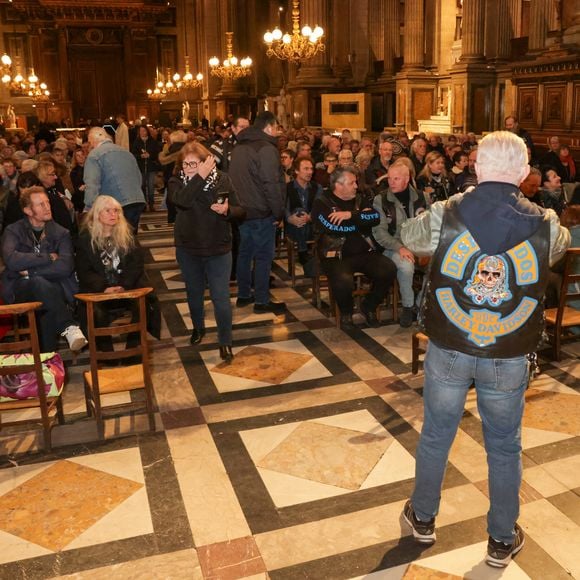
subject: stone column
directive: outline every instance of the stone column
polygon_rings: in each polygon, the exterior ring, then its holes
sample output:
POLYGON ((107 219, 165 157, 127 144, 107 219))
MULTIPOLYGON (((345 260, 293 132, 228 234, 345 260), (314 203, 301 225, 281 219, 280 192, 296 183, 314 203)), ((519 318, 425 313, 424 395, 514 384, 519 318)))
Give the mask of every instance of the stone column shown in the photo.
POLYGON ((522 0, 508 0, 508 4, 510 23, 511 32, 510 33, 512 38, 517 38, 521 37, 521 29, 522 25, 521 21, 522 13, 522 0))
POLYGON ((61 26, 58 30, 58 59, 59 65, 60 87, 59 86, 60 98, 63 101, 69 101, 69 85, 70 87, 69 70, 67 47, 67 42, 66 29, 61 26))
POLYGON ((528 49, 530 51, 539 51, 544 49, 547 33, 548 16, 547 12, 548 4, 545 0, 531 0, 530 7, 530 11, 528 49))
POLYGON ((580 45, 580 0, 566 0, 562 6, 562 26, 564 31, 563 38, 563 43, 571 45, 580 45))
POLYGON ((424 69, 424 44, 425 40, 424 29, 424 0, 405 0, 404 25, 403 50, 404 63, 403 70, 424 69))
POLYGON ((462 36, 462 51, 461 62, 465 62, 469 63, 480 62, 484 61, 485 31, 485 4, 484 0, 464 0, 463 7, 462 36))
POLYGON ((511 42, 510 42, 513 33, 510 10, 510 0, 497 0, 497 11, 496 15, 498 23, 498 27, 496 33, 497 37, 496 59, 500 61, 504 61, 509 59, 511 52, 511 42))
POLYGON ((384 57, 384 50, 385 42, 383 42, 385 35, 384 28, 385 30, 385 6, 386 0, 371 0, 368 20, 369 32, 369 43, 373 59, 376 61, 381 61, 384 57))
POLYGON ((350 51, 351 29, 351 21, 352 17, 350 5, 350 0, 333 0, 333 7, 334 17, 330 18, 333 28, 333 56, 332 60, 334 64, 333 70, 336 77, 343 80, 352 78, 352 70, 349 58, 350 51))
POLYGON ((323 41, 326 46, 326 50, 303 64, 302 65, 296 79, 298 83, 306 81, 311 85, 320 86, 326 86, 333 83, 334 79, 330 64, 330 54, 333 48, 330 44, 329 25, 330 19, 328 18, 329 8, 329 0, 304 0, 300 6, 300 27, 308 25, 313 29, 318 25, 324 29, 324 33, 323 41))
MULTIPOLYGON (((383 0, 384 6, 384 52, 384 69, 383 76, 391 78, 394 72, 393 59, 399 55, 400 45, 399 47, 400 34, 399 11, 399 0, 383 0)), ((371 18, 374 16, 371 13, 371 18)))

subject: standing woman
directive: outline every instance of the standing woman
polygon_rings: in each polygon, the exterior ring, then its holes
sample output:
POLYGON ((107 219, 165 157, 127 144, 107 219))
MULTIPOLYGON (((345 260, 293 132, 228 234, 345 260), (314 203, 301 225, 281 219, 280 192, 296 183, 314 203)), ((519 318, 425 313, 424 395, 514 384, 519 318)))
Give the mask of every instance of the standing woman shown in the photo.
POLYGON ((82 213, 84 209, 84 194, 85 186, 83 178, 84 178, 84 166, 86 158, 84 151, 81 147, 77 147, 73 153, 72 162, 72 168, 70 174, 73 187, 72 200, 76 213, 82 213))
POLYGON ((207 280, 217 322, 220 357, 227 362, 232 361, 232 314, 229 285, 232 262, 232 233, 230 221, 244 219, 245 213, 238 201, 237 195, 228 175, 216 169, 214 158, 204 146, 197 142, 185 144, 181 150, 181 171, 170 179, 167 189, 177 209, 175 231, 176 256, 185 281, 190 314, 193 324, 193 330, 190 341, 192 345, 200 343, 205 335, 204 293, 207 280))

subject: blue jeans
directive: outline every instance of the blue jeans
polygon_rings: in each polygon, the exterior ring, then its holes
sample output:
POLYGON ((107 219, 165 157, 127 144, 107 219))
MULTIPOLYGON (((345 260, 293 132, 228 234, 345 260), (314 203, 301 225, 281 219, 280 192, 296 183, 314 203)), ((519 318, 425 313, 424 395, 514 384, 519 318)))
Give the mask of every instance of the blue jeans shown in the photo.
POLYGON ((229 283, 231 271, 232 256, 231 252, 221 255, 205 257, 192 255, 179 245, 176 249, 176 257, 185 281, 188 304, 193 325, 196 329, 201 330, 205 328, 204 293, 207 279, 212 303, 213 303, 218 332, 218 340, 220 345, 232 345, 232 312, 230 300, 229 283))
POLYGON ((148 204, 151 206, 154 204, 155 183, 157 172, 146 172, 143 177, 143 186, 145 198, 148 204))
POLYGON ((293 225, 286 221, 285 225, 286 231, 286 235, 293 241, 297 243, 299 253, 300 252, 306 252, 308 249, 307 242, 313 239, 312 230, 312 225, 309 223, 302 227, 297 227, 293 225))
POLYGON ((238 297, 243 298, 251 298, 252 262, 255 261, 254 268, 254 278, 255 300, 256 304, 266 304, 270 302, 269 281, 271 266, 275 253, 275 240, 276 228, 272 216, 265 218, 246 220, 239 226, 240 236, 240 244, 237 261, 237 267, 238 297))
POLYGON ((385 250, 384 255, 392 260, 395 264, 397 268, 397 278, 402 305, 404 307, 413 307, 415 302, 413 287, 413 280, 415 265, 407 260, 402 259, 398 251, 385 250))
POLYGON ((42 306, 37 312, 39 339, 42 352, 51 352, 57 350, 58 337, 68 326, 76 324, 68 307, 63 289, 59 282, 51 281, 39 276, 34 276, 28 279, 22 278, 16 281, 14 288, 15 303, 37 301, 42 302, 42 306))
POLYGON ((524 406, 524 395, 528 380, 528 362, 525 356, 508 359, 485 359, 442 348, 430 342, 425 360, 424 407, 424 423, 417 451, 415 488, 411 499, 417 518, 427 521, 438 513, 442 483, 450 449, 463 414, 466 395, 471 384, 475 383, 478 409, 481 419, 487 457, 490 500, 490 508, 487 519, 488 534, 497 540, 507 543, 513 542, 513 528, 519 514, 519 491, 522 473, 521 458, 521 423, 524 406))

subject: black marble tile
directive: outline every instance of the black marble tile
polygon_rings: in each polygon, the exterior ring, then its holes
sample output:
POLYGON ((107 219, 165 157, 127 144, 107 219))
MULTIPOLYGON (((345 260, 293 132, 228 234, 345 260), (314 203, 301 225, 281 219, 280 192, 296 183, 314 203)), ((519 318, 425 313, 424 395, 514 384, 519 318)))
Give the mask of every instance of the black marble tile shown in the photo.
POLYGON ((580 435, 572 438, 531 448, 524 451, 524 454, 537 464, 546 463, 552 461, 569 457, 580 454, 580 435))

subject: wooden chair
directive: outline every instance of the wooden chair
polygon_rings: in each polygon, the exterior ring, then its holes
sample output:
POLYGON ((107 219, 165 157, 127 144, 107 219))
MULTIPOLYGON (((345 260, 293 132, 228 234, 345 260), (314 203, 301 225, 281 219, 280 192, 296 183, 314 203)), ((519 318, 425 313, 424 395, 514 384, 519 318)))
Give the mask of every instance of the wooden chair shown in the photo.
MULTIPOLYGON (((294 288, 296 285, 296 262, 298 247, 296 242, 286 235, 285 238, 287 256, 288 266, 288 272, 291 278, 291 286, 294 288)), ((312 249, 314 245, 314 241, 308 241, 307 246, 312 249)))
POLYGON ((43 374, 43 367, 36 324, 35 311, 42 306, 42 302, 31 302, 0 306, 0 315, 5 314, 13 315, 15 323, 13 342, 1 342, 0 347, 0 353, 4 354, 21 353, 32 353, 33 364, 27 363, 0 366, 0 376, 18 375, 25 373, 34 373, 37 387, 37 397, 0 402, 0 412, 7 411, 38 408, 40 412, 40 418, 25 419, 3 423, 0 420, 0 427, 26 423, 41 423, 44 437, 44 450, 49 453, 52 449, 51 430, 57 420, 59 424, 64 424, 64 415, 61 395, 64 382, 64 376, 61 384, 55 386, 59 394, 52 396, 45 392, 46 385, 43 374), (20 317, 26 317, 28 325, 26 329, 20 328, 18 322, 20 317))
MULTIPOLYGON (((99 438, 104 439, 104 419, 101 395, 144 389, 145 395, 145 407, 148 415, 151 432, 155 430, 154 404, 147 339, 146 297, 153 288, 142 288, 113 294, 98 293, 90 294, 77 294, 75 297, 86 304, 90 361, 90 371, 83 372, 87 412, 89 416, 95 416, 99 438), (107 327, 95 327, 95 305, 118 300, 137 300, 139 309, 139 321, 134 323, 113 323, 107 327), (140 340, 138 346, 117 351, 98 350, 97 337, 107 336, 111 337, 138 331, 140 340), (129 357, 140 357, 141 363, 109 368, 99 368, 99 362, 116 360, 129 357)), ((131 402, 107 407, 107 411, 135 407, 140 404, 131 402)))
POLYGON ((564 338, 580 338, 580 335, 572 335, 565 337, 561 336, 566 329, 576 326, 580 326, 580 309, 577 305, 569 306, 568 303, 573 300, 580 301, 580 248, 571 248, 566 251, 561 287, 560 290, 560 300, 557 308, 546 309, 545 313, 546 329, 552 342, 553 348, 553 354, 556 361, 560 361, 561 357, 560 352, 561 343, 564 338))

